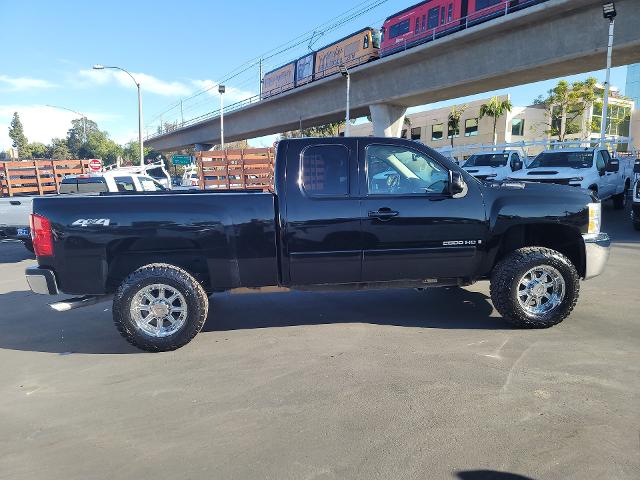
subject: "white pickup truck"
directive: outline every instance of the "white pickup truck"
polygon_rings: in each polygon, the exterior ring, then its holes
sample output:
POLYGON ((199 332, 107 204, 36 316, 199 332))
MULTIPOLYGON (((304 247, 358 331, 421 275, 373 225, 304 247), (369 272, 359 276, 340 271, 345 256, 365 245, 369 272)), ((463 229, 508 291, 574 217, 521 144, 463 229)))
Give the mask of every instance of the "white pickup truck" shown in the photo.
POLYGON ((626 205, 628 194, 632 186, 633 178, 633 160, 629 158, 622 158, 612 157, 607 148, 600 147, 596 148, 567 148, 547 150, 539 154, 526 169, 509 176, 509 180, 545 183, 551 183, 579 187, 593 191, 602 201, 613 199, 615 209, 624 209, 626 205))
POLYGON ((523 169, 524 165, 524 161, 520 153, 510 150, 497 151, 477 153, 469 157, 462 167, 466 171, 475 177, 481 180, 488 180, 501 181, 523 169))
MULTIPOLYGON (((134 174, 119 170, 113 170, 108 172, 65 177, 60 184, 59 194, 63 195, 72 194, 84 194, 108 192, 153 191, 167 190, 164 186, 150 176, 134 174)), ((39 196, 15 196, 6 198, 0 198, 0 238, 21 240, 28 250, 33 251, 31 239, 29 221, 32 211, 33 199, 39 196)))
POLYGON ((634 170, 635 178, 635 183, 633 189, 633 196, 632 219, 634 227, 637 231, 640 231, 640 157, 635 162, 634 170))

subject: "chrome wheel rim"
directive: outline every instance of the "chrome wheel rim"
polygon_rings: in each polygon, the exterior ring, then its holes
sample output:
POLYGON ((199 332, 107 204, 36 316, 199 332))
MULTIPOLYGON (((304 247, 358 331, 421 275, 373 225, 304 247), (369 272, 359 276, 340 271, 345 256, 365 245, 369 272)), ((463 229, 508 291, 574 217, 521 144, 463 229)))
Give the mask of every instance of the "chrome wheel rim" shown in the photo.
POLYGON ((157 338, 162 338, 170 336, 179 330, 186 322, 188 310, 185 298, 177 289, 165 284, 154 284, 141 289, 134 297, 131 303, 130 312, 137 328, 150 336, 157 338))
POLYGON ((565 298, 566 290, 566 286, 564 278, 556 268, 546 265, 542 265, 531 269, 522 276, 519 282, 517 295, 520 306, 526 313, 533 315, 542 315, 550 312, 558 308, 565 298))

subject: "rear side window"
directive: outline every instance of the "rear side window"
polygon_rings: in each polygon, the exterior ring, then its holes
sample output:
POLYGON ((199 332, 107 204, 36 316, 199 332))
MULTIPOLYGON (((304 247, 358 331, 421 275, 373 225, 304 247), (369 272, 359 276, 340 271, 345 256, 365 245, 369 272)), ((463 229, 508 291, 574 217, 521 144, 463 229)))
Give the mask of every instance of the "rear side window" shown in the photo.
POLYGON ((114 180, 116 184, 118 192, 132 192, 136 190, 133 178, 129 176, 123 177, 115 177, 114 180))
POLYGON ((305 149, 302 154, 302 165, 303 187, 305 191, 312 196, 346 196, 349 192, 349 150, 343 145, 317 145, 305 149))
POLYGON ((108 187, 104 178, 99 177, 97 178, 87 178, 85 179, 81 178, 77 179, 78 183, 78 193, 82 194, 93 193, 99 193, 108 192, 108 187))

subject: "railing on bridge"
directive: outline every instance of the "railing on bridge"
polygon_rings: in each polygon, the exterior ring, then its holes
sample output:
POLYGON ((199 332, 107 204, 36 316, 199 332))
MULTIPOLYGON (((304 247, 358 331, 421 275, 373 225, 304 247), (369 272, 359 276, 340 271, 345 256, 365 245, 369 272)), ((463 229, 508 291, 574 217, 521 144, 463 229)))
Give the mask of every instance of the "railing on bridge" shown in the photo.
POLYGON ((196 152, 196 156, 200 181, 200 188, 206 190, 228 190, 243 189, 267 191, 273 189, 274 159, 274 148, 258 148, 257 149, 225 150, 196 152))
POLYGON ((31 160, 23 161, 0 162, 0 197, 20 195, 35 195, 54 194, 58 193, 61 181, 65 176, 83 174, 89 171, 88 160, 31 160))

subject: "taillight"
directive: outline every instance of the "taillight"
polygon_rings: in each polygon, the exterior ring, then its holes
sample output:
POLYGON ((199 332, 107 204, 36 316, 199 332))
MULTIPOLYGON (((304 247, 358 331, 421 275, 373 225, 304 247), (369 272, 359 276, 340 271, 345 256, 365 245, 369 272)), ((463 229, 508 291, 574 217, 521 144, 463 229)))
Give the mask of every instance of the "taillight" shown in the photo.
POLYGON ((35 214, 31 214, 30 218, 30 222, 32 241, 36 256, 53 256, 53 241, 50 221, 45 217, 35 214))

